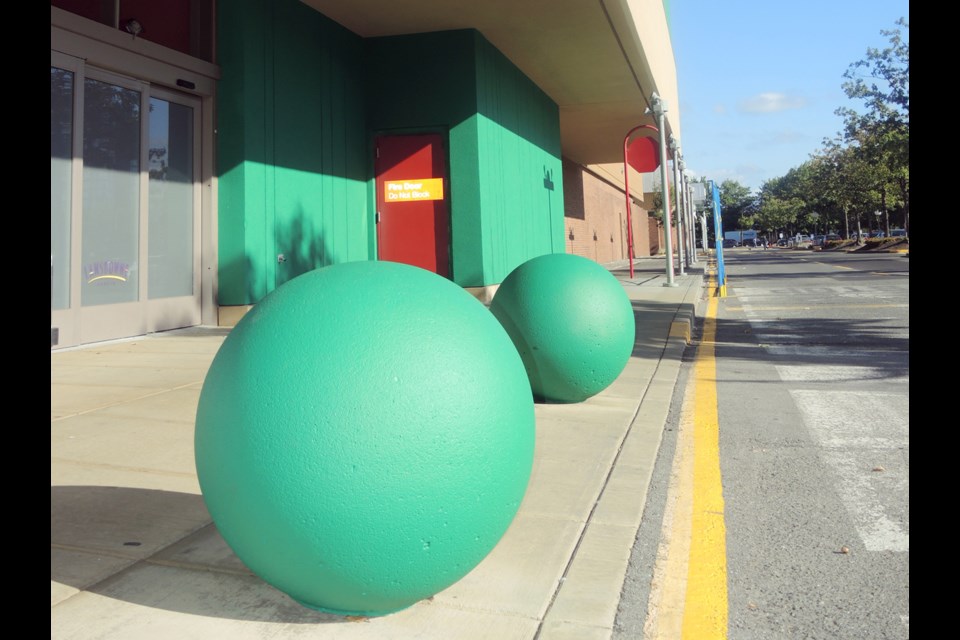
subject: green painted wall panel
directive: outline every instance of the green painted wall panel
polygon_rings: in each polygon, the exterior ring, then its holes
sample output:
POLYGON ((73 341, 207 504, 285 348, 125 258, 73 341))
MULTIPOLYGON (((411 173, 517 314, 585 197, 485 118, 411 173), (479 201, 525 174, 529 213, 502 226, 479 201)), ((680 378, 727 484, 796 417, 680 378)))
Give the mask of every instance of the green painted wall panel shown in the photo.
POLYGON ((471 116, 475 112, 476 90, 474 85, 473 50, 474 31, 462 30, 366 39, 365 43, 368 97, 368 121, 373 129, 404 129, 434 127, 449 127, 471 116))
POLYGON ((499 283, 516 265, 535 256, 564 249, 559 117, 558 107, 475 29, 372 39, 367 42, 368 96, 370 129, 379 132, 418 130, 448 131, 449 139, 452 279, 462 286, 479 286, 499 283), (551 176, 552 192, 544 186, 546 176, 551 176))
POLYGON ((487 283, 500 283, 513 269, 529 259, 547 253, 564 252, 563 231, 562 163, 560 150, 559 107, 485 39, 477 38, 477 70, 479 123, 478 156, 480 160, 481 206, 483 213, 482 243, 484 255, 484 278, 487 283))
POLYGON ((220 246, 220 305, 250 304, 292 277, 323 265, 376 258, 372 137, 379 133, 441 132, 447 135, 450 188, 452 280, 463 287, 497 284, 518 264, 544 253, 563 251, 562 194, 558 107, 476 31, 465 30, 363 40, 296 0, 237 0, 218 9, 218 57, 222 75, 218 90, 218 150, 220 246))
POLYGON ((362 87, 362 40, 297 0, 239 0, 218 7, 218 59, 223 77, 218 86, 218 144, 220 259, 220 305, 252 304, 284 282, 309 270, 332 263, 371 258, 372 212, 367 192, 369 175, 362 87))
POLYGON ((454 270, 454 281, 462 286, 475 287, 487 284, 483 269, 483 246, 479 240, 482 235, 480 164, 479 160, 478 129, 479 118, 475 113, 450 129, 450 148, 455 151, 450 158, 451 192, 451 208, 454 213, 451 225, 451 248, 454 270))
POLYGON ((274 121, 276 159, 274 200, 276 249, 287 259, 276 266, 276 286, 315 267, 369 257, 367 238, 370 231, 371 212, 367 205, 366 129, 363 111, 362 70, 363 43, 359 38, 330 24, 317 25, 319 14, 301 3, 277 3, 277 24, 284 25, 283 46, 275 46, 274 121))
POLYGON ((263 185, 262 166, 264 155, 263 101, 266 95, 263 89, 265 57, 263 37, 255 39, 246 37, 247 33, 259 30, 265 21, 265 7, 263 2, 250 2, 242 10, 218 12, 218 43, 221 49, 229 52, 228 64, 222 65, 217 108, 219 177, 218 193, 219 247, 219 299, 221 304, 243 304, 266 293, 264 279, 255 277, 263 271, 263 220, 252 214, 263 209, 263 185))

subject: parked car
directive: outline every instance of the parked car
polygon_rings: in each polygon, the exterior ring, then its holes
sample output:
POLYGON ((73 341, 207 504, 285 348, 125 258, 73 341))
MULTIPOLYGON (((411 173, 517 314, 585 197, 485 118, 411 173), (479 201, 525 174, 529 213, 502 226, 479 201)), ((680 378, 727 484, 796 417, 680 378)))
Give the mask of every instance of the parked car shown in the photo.
POLYGON ((736 240, 727 238, 723 240, 722 244, 723 248, 733 248, 737 246, 737 244, 736 240))
POLYGON ((815 235, 811 241, 811 246, 816 247, 822 247, 824 242, 825 236, 823 235, 815 235))
POLYGON ((825 236, 824 241, 827 242, 832 242, 830 241, 836 242, 842 240, 841 236, 838 234, 834 233, 830 233, 825 236))
POLYGON ((868 237, 873 238, 884 238, 886 234, 882 231, 880 230, 871 231, 868 237))
POLYGON ((890 237, 907 237, 907 235, 906 230, 902 229, 892 229, 890 233, 890 237))

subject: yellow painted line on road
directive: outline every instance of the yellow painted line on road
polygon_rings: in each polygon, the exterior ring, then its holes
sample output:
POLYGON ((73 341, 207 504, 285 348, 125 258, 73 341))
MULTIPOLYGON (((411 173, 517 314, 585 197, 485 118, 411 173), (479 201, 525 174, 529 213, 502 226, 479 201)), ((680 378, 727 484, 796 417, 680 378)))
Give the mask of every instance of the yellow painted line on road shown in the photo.
POLYGON ((644 627, 644 637, 653 640, 710 640, 727 638, 728 612, 724 510, 719 455, 719 424, 717 406, 715 349, 718 299, 713 297, 708 300, 703 337, 695 359, 692 379, 687 388, 682 405, 675 458, 672 470, 661 539, 651 584, 649 615, 644 627))
POLYGON ((728 615, 724 506, 719 455, 719 426, 716 381, 716 364, 715 355, 717 300, 710 299, 704 323, 703 338, 694 363, 694 426, 693 503, 691 539, 682 636, 683 640, 706 640, 726 638, 728 615))

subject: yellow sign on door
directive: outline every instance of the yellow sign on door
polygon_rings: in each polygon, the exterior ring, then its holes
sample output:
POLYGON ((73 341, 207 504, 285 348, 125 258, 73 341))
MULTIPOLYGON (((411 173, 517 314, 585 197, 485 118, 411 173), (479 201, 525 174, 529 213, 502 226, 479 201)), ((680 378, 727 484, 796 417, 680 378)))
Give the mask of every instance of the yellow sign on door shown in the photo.
POLYGON ((420 201, 425 200, 443 200, 443 178, 430 178, 428 179, 397 180, 384 182, 384 198, 386 202, 420 201))

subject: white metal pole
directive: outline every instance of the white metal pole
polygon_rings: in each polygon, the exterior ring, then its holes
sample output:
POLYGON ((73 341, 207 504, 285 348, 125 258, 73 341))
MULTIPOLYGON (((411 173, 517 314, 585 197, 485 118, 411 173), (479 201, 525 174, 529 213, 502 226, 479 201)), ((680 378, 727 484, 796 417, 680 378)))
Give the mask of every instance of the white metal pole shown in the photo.
POLYGON ((665 231, 666 259, 666 275, 667 281, 662 285, 672 287, 678 284, 674 282, 673 253, 671 231, 672 226, 670 210, 669 185, 667 170, 667 142, 665 132, 665 120, 666 104, 656 92, 651 95, 651 105, 652 111, 657 118, 660 144, 660 160, 662 195, 662 208, 665 231))
POLYGON ((678 271, 679 275, 685 275, 684 242, 685 242, 683 224, 682 195, 682 187, 680 182, 679 159, 679 145, 676 137, 671 135, 669 141, 669 145, 673 155, 674 197, 674 203, 677 220, 678 240, 677 244, 678 256, 678 271))
POLYGON ((701 220, 702 236, 703 248, 705 256, 708 248, 708 237, 707 214, 707 210, 706 208, 702 211, 701 220))
POLYGON ((685 163, 681 154, 679 162, 680 172, 679 177, 678 188, 681 189, 681 200, 682 204, 681 215, 683 216, 685 233, 684 237, 686 262, 687 268, 696 262, 696 256, 694 239, 695 233, 695 228, 689 216, 689 206, 690 202, 689 187, 687 183, 685 163))
POLYGON ((691 264, 698 264, 698 259, 695 240, 696 230, 696 224, 693 212, 693 200, 692 189, 690 185, 686 171, 684 169, 682 176, 684 188, 684 192, 686 197, 685 204, 685 213, 686 219, 689 224, 690 233, 688 239, 688 245, 691 264))

